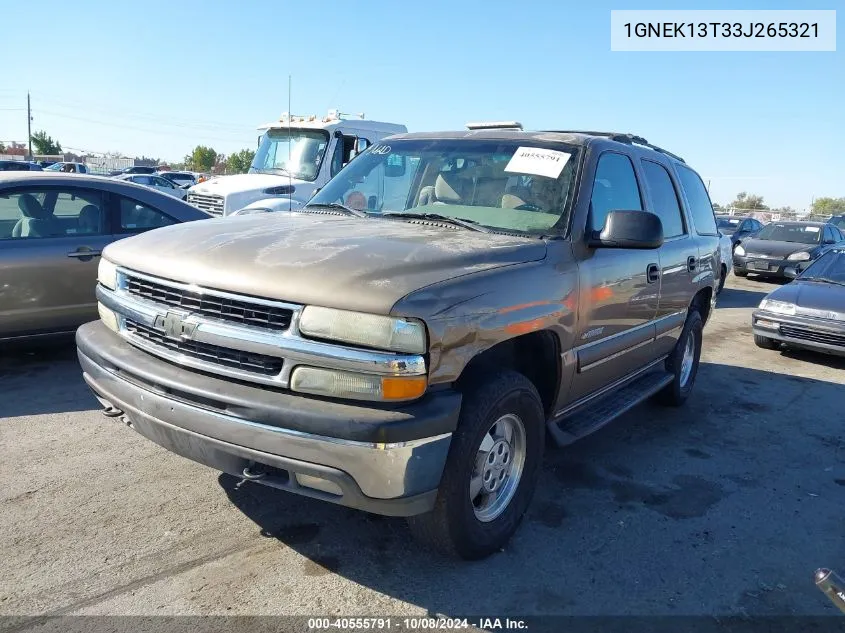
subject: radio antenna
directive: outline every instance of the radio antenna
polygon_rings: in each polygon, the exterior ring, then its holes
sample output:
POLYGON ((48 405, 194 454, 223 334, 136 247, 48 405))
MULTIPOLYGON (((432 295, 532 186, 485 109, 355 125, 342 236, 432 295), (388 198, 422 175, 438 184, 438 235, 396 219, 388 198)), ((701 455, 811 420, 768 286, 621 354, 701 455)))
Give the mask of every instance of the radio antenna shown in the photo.
POLYGON ((288 131, 289 135, 288 140, 288 153, 287 170, 289 181, 289 191, 288 195, 289 203, 289 212, 292 212, 292 192, 293 188, 291 170, 290 172, 291 164, 291 148, 292 140, 291 117, 292 110, 291 109, 291 97, 292 77, 289 73, 288 98, 288 131))

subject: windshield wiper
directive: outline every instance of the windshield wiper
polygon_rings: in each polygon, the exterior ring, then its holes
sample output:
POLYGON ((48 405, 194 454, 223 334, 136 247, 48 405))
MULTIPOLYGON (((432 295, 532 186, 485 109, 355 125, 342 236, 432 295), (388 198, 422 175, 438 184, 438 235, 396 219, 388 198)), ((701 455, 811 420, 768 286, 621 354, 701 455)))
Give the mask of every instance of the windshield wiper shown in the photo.
POLYGON ((361 211, 340 203, 317 203, 313 204, 308 204, 303 208, 315 207, 324 208, 342 211, 348 215, 364 218, 370 217, 368 213, 361 211))
POLYGON ((386 212, 381 214, 382 217, 419 218, 441 222, 456 225, 474 231, 485 233, 491 233, 490 229, 473 220, 442 215, 441 214, 427 213, 422 214, 403 212, 386 212))
POLYGON ((829 283, 835 285, 845 286, 845 282, 832 279, 825 277, 813 276, 808 277, 800 277, 801 281, 813 281, 825 283, 829 283))

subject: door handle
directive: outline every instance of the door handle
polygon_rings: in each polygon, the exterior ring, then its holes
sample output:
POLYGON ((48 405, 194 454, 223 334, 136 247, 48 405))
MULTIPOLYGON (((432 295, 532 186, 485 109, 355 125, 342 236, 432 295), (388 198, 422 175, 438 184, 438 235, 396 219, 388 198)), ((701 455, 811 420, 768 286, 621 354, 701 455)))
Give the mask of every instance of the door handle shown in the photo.
POLYGON ((660 278, 660 269, 658 264, 651 263, 647 267, 647 279, 648 283, 653 283, 657 282, 660 278))
POLYGON ((68 257, 77 258, 88 258, 101 255, 101 251, 89 249, 85 247, 81 247, 75 251, 72 251, 66 254, 68 257))
POLYGON ((689 272, 695 272, 697 268, 697 258, 693 256, 689 256, 687 259, 687 267, 689 272))

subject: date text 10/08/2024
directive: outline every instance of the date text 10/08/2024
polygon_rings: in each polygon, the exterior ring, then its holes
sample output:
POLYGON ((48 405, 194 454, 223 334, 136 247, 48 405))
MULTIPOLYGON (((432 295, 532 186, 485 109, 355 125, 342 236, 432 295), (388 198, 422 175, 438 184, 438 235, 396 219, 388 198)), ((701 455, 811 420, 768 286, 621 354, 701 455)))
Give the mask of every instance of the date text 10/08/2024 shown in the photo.
POLYGON ((308 629, 312 631, 329 630, 361 630, 384 631, 394 630, 401 631, 448 630, 471 630, 476 629, 491 630, 525 630, 529 627, 524 620, 507 618, 445 618, 423 617, 402 617, 398 618, 382 617, 351 617, 347 618, 308 618, 308 629))

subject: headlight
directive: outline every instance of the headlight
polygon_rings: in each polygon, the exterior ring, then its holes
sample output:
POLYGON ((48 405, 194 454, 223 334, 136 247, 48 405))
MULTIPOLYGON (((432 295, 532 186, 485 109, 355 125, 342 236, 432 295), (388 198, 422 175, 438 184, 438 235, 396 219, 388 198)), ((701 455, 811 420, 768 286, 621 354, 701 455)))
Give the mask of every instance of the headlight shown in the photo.
POLYGON ((108 328, 115 332, 119 331, 118 319, 116 313, 102 304, 98 302, 98 312, 101 319, 108 328))
POLYGON ((339 398, 394 401, 409 400, 420 397, 426 391, 427 381, 424 376, 389 377, 301 366, 294 369, 291 379, 291 389, 298 392, 339 398))
POLYGON ((790 261, 807 261, 811 259, 810 253, 806 252, 798 252, 790 255, 786 258, 790 261))
POLYGON ((735 254, 740 256, 744 256, 746 253, 745 249, 741 245, 737 245, 734 251, 735 254))
POLYGON ((99 261, 97 279, 100 284, 112 290, 115 290, 117 285, 117 266, 105 258, 101 257, 99 261))
POLYGON ((426 352, 426 338, 424 326, 421 322, 398 318, 313 306, 306 306, 301 313, 299 328, 302 334, 313 337, 349 343, 378 349, 421 354, 426 352))
POLYGON ((796 306, 792 303, 768 299, 763 299, 759 305, 759 308, 776 313, 788 315, 794 315, 796 311, 796 306))
POLYGON ((268 213, 272 210, 264 207, 250 207, 248 208, 243 208, 235 211, 230 214, 230 216, 238 216, 254 214, 261 213, 268 213))

